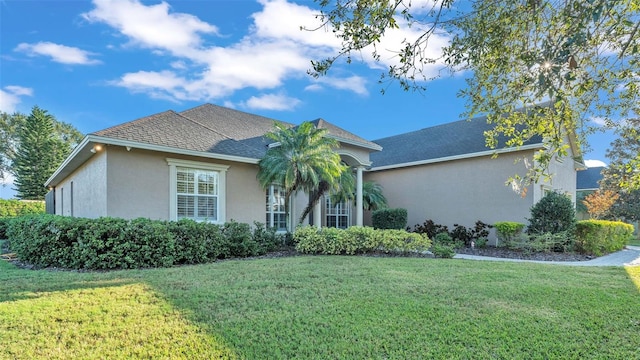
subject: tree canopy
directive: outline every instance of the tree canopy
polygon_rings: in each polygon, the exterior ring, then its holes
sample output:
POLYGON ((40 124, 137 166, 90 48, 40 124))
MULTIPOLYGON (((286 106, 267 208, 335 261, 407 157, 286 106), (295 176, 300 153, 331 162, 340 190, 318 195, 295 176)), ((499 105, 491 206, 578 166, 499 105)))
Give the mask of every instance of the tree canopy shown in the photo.
MULTIPOLYGON (((15 176, 15 187, 18 198, 29 200, 43 200, 47 190, 44 185, 46 181, 70 152, 72 143, 77 139, 79 133, 71 125, 56 123, 55 118, 45 110, 35 106, 29 115, 19 125, 17 133, 17 139, 12 145, 16 146, 15 150, 8 146, 6 148, 13 152, 10 170, 15 176)), ((14 116, 15 121, 22 121, 22 117, 14 116)))
POLYGON ((512 179, 514 185, 525 185, 545 174, 550 160, 555 156, 565 157, 570 153, 565 138, 577 134, 576 143, 583 143, 587 133, 594 130, 588 121, 594 119, 610 128, 616 128, 626 119, 640 113, 640 0, 521 0, 463 1, 449 0, 433 1, 399 0, 316 0, 322 8, 320 17, 342 42, 341 50, 327 58, 312 62, 314 76, 324 76, 341 57, 350 63, 354 56, 368 52, 379 62, 385 51, 379 44, 391 29, 410 28, 419 36, 402 40, 396 53, 396 62, 381 73, 381 81, 396 81, 405 89, 425 89, 432 78, 451 73, 464 73, 468 85, 458 94, 467 100, 465 116, 486 115, 488 122, 496 126, 485 134, 488 147, 495 148, 500 134, 510 139, 506 146, 519 146, 534 136, 544 137, 546 148, 535 154, 534 165, 526 175, 512 179), (539 111, 515 112, 517 108, 532 107, 544 102, 551 104, 539 111), (434 44, 444 40, 445 44, 439 51, 434 51, 434 44), (440 70, 434 75, 432 70, 434 66, 440 70))
POLYGON ((640 221, 640 180, 638 176, 640 172, 640 119, 629 119, 625 123, 617 132, 618 137, 611 143, 610 147, 607 151, 607 156, 610 161, 609 165, 603 169, 602 173, 603 177, 599 184, 602 189, 613 191, 619 195, 619 197, 611 208, 608 216, 615 219, 621 219, 627 221, 640 221))
MULTIPOLYGON (((28 115, 18 112, 11 114, 4 112, 0 112, 0 180, 5 180, 8 174, 15 174, 13 164, 20 142, 20 129, 23 129, 27 123, 28 115)), ((82 140, 83 136, 73 125, 59 121, 52 116, 54 137, 68 144, 70 148, 75 147, 82 140)))
POLYGON ((299 221, 301 223, 310 210, 323 194, 330 191, 337 191, 348 182, 347 175, 349 168, 342 163, 339 155, 334 151, 339 145, 337 140, 325 136, 327 131, 323 129, 317 129, 311 122, 305 122, 296 127, 289 127, 276 123, 274 131, 267 133, 266 137, 274 141, 274 146, 270 147, 265 155, 259 162, 259 171, 257 177, 260 184, 265 189, 272 184, 277 184, 283 187, 285 191, 285 207, 289 212, 289 201, 290 195, 300 190, 310 195, 308 204, 299 221))

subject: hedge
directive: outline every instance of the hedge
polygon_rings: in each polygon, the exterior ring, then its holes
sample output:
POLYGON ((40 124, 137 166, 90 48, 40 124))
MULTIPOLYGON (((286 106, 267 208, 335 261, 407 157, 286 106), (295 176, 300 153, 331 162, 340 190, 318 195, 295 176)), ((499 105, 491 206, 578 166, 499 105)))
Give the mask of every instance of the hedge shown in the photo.
POLYGON ((629 240, 633 235, 634 229, 633 225, 627 224, 622 222, 601 220, 583 220, 576 223, 576 250, 583 253, 599 256, 617 251, 622 250, 629 240))
POLYGON ((54 267, 95 270, 160 267, 211 262, 219 258, 257 256, 276 249, 281 241, 273 229, 267 230, 261 223, 255 223, 253 229, 247 224, 228 222, 224 226, 188 220, 173 222, 146 219, 142 218, 130 220, 108 217, 91 219, 47 215, 29 215, 12 219, 7 230, 10 251, 15 252, 20 260, 38 267, 54 267))
POLYGON ((395 252, 403 253, 425 251, 430 248, 431 242, 424 234, 411 233, 404 230, 389 229, 377 230, 370 227, 361 227, 355 226, 347 229, 327 228, 319 229, 307 226, 298 228, 293 234, 294 240, 297 244, 296 249, 299 253, 314 254, 341 255, 349 255, 380 252, 390 253, 395 252))
POLYGON ((407 222, 407 210, 402 208, 385 208, 383 209, 375 210, 372 214, 372 224, 375 229, 405 229, 407 222))
POLYGON ((14 217, 31 214, 45 214, 45 203, 42 201, 32 201, 12 200, 0 199, 0 218, 7 218, 14 217))
POLYGON ((505 222, 496 222, 494 225, 498 239, 499 240, 507 244, 517 239, 522 232, 525 226, 525 224, 517 222, 503 221, 505 222))

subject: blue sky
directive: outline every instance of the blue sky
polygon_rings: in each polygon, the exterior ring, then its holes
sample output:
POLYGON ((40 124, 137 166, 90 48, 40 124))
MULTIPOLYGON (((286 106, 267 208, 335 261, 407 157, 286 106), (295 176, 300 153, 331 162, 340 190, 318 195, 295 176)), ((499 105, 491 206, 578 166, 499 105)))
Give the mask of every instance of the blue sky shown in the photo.
MULTIPOLYGON (((382 54, 382 63, 375 63, 366 52, 349 64, 339 64, 325 77, 315 79, 306 74, 312 60, 334 52, 339 44, 329 31, 321 30, 313 32, 300 31, 301 25, 311 28, 317 25, 317 6, 311 1, 262 0, 160 1, 121 0, 67 1, 0 0, 0 111, 28 113, 35 104, 47 110, 59 120, 71 123, 85 134, 169 109, 180 111, 208 102, 294 123, 322 118, 370 140, 458 120, 464 110, 464 100, 456 96, 468 74, 450 75, 427 83, 427 92, 403 92, 396 83, 378 84, 379 76, 384 67, 396 62, 391 52, 382 54)), ((391 50, 398 48, 399 40, 416 36, 420 29, 414 27, 395 30, 384 39, 381 48, 391 50)), ((612 134, 599 134, 590 138, 592 150, 584 158, 606 160, 603 153, 612 139, 612 134)), ((448 38, 442 36, 431 41, 433 54, 437 54, 448 38)), ((436 74, 441 66, 437 63, 425 69, 428 74, 436 74)), ((417 12, 430 0, 412 1, 417 12)), ((0 197, 8 197, 10 189, 0 187, 0 197)))

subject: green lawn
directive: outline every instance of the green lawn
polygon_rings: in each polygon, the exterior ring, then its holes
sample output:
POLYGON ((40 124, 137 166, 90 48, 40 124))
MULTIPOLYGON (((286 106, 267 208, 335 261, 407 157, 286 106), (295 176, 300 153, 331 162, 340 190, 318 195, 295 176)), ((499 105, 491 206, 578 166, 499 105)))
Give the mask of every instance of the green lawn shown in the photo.
POLYGON ((302 256, 287 258, 220 262, 214 264, 163 269, 90 273, 22 270, 0 260, 0 358, 20 359, 165 358, 203 359, 220 358, 274 359, 286 358, 321 359, 489 359, 633 359, 640 353, 640 267, 620 268, 588 268, 532 264, 403 258, 343 257, 302 256))

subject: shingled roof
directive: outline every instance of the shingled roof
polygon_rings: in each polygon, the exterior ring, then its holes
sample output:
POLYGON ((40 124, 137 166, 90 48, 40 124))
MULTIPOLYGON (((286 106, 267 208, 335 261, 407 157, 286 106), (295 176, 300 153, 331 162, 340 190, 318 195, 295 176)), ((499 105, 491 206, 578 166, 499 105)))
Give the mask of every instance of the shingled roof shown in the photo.
MULTIPOLYGON (((263 136, 268 132, 272 130, 275 122, 289 126, 295 125, 277 120, 211 104, 206 104, 178 113, 171 110, 149 116, 96 132, 92 134, 100 137, 173 148, 180 150, 186 150, 256 159, 262 158, 266 152, 267 146, 271 141, 263 136)), ((327 129, 329 135, 340 141, 380 151, 380 146, 355 135, 322 119, 311 122, 318 128, 327 129)))
POLYGON ((576 190, 591 190, 599 188, 599 182, 603 177, 601 172, 605 167, 591 167, 581 171, 577 171, 577 183, 576 190))
MULTIPOLYGON (((486 117, 480 117, 469 120, 462 120, 376 140, 373 141, 382 146, 384 151, 370 154, 373 168, 385 167, 446 158, 490 151, 486 146, 484 132, 493 128, 494 124, 487 124, 486 117)), ((542 137, 536 137, 524 144, 526 145, 542 144, 542 137)), ((505 143, 505 138, 499 138, 499 144, 505 143)), ((499 145, 498 148, 505 146, 499 145)))
POLYGON ((330 136, 340 141, 366 147, 375 150, 382 150, 379 144, 372 142, 358 136, 339 127, 332 124, 321 118, 311 121, 317 129, 326 129, 330 136))

